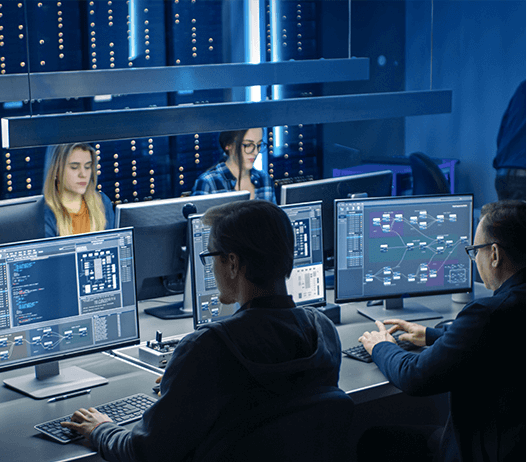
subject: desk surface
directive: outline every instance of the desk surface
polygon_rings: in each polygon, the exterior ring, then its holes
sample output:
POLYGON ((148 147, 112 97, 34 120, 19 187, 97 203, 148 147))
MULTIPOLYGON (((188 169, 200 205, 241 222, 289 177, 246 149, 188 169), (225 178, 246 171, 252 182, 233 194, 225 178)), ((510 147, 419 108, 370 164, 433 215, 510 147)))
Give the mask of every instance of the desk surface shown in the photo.
MULTIPOLYGON (((90 394, 49 404, 46 400, 34 400, 9 389, 4 386, 0 387, 0 433, 2 437, 2 460, 19 460, 62 461, 75 459, 92 460, 102 460, 85 444, 72 444, 62 445, 49 440, 34 429, 33 425, 70 413, 79 407, 95 406, 127 395, 139 392, 151 393, 157 373, 138 367, 107 354, 99 353, 84 357, 62 361, 61 368, 73 364, 108 378, 110 384, 93 388, 90 394)), ((389 384, 374 363, 367 364, 343 356, 340 377, 339 386, 351 395, 356 403, 362 403, 400 392, 396 388, 389 384)), ((165 337, 187 333, 193 331, 193 319, 161 320, 144 313, 144 309, 164 302, 163 300, 140 302, 140 324, 142 341, 154 339, 156 330, 161 330, 165 337)), ((341 323, 337 328, 344 348, 358 344, 358 338, 364 331, 375 329, 374 323, 356 312, 361 303, 342 304, 341 323)), ((442 314, 445 319, 453 319, 464 305, 452 302, 451 295, 418 298, 420 302, 442 314)), ((0 379, 32 372, 33 367, 26 370, 16 370, 0 374, 0 379)), ((492 294, 480 284, 476 284, 476 296, 480 297, 492 294)), ((440 320, 422 321, 422 325, 433 326, 440 320)), ((333 300, 330 292, 328 302, 333 300)))

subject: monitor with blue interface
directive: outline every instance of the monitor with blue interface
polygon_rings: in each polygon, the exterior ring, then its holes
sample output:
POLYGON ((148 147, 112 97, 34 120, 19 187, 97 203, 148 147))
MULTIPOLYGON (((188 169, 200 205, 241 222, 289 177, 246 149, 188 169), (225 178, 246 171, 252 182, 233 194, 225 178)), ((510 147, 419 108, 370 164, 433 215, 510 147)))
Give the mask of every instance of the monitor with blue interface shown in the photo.
MULTIPOLYGON (((136 249, 136 258, 138 299, 142 300, 183 293, 187 290, 185 281, 188 270, 188 254, 187 219, 190 214, 203 213, 210 207, 232 201, 250 199, 249 191, 234 191, 223 193, 123 204, 116 205, 116 227, 133 226, 136 249)), ((145 313, 164 319, 192 317, 192 311, 189 303, 181 302, 164 302, 158 306, 145 309, 145 313)))
POLYGON ((75 366, 59 370, 58 360, 139 343, 139 329, 136 296, 133 239, 133 229, 113 230, 0 245, 0 372, 35 365, 36 373, 6 378, 4 384, 36 398, 40 398, 104 384, 106 379, 75 366))
POLYGON ((368 306, 358 309, 360 313, 375 321, 396 318, 414 321, 418 320, 440 318, 440 314, 418 304, 402 300, 407 297, 452 293, 471 292, 473 283, 472 265, 463 247, 472 243, 473 215, 473 196, 469 194, 462 195, 408 196, 335 201, 335 301, 342 302, 373 300, 384 300, 384 306, 368 306))
POLYGON ((390 170, 325 179, 281 186, 280 205, 308 202, 323 200, 323 228, 324 234, 323 247, 326 267, 333 268, 333 261, 334 245, 333 241, 334 205, 334 200, 349 198, 355 195, 364 195, 371 197, 391 196, 392 192, 393 174, 390 170))
MULTIPOLYGON (((293 268, 290 278, 286 280, 288 292, 298 306, 326 306, 325 295, 322 237, 322 201, 317 202, 297 204, 282 207, 290 218, 295 237, 294 258, 293 268)), ((229 317, 239 308, 239 304, 229 305, 222 304, 219 299, 219 293, 213 273, 212 257, 207 258, 204 266, 199 257, 200 252, 207 250, 210 228, 202 223, 201 214, 189 217, 189 225, 191 229, 191 264, 194 323, 195 327, 229 317)))

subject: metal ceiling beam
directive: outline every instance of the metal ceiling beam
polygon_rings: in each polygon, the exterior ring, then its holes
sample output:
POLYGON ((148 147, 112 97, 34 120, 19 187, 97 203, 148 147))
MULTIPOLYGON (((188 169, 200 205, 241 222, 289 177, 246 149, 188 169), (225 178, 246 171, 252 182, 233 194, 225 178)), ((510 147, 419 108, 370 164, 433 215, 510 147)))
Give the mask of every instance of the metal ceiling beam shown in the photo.
POLYGON ((293 61, 253 64, 244 63, 122 69, 35 73, 27 74, 6 74, 0 76, 0 102, 66 98, 87 97, 98 95, 111 95, 136 94, 230 88, 259 85, 295 84, 364 80, 369 80, 369 58, 352 58, 348 59, 328 59, 293 61))
POLYGON ((91 112, 2 118, 2 144, 4 148, 23 148, 75 142, 99 142, 113 140, 177 135, 250 128, 305 124, 318 124, 448 113, 452 110, 452 90, 447 90, 424 91, 312 97, 271 101, 210 104, 91 112))

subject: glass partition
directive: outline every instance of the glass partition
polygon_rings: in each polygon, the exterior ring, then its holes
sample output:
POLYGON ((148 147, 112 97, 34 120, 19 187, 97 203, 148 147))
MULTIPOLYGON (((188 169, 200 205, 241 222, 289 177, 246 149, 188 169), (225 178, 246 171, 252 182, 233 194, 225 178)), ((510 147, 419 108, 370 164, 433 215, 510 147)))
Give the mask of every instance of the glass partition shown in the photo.
MULTIPOLYGON (((0 79, 6 75, 25 75, 27 99, 0 102, 0 117, 7 117, 111 111, 233 102, 268 101, 341 95, 404 91, 404 58, 405 2, 369 2, 345 0, 326 1, 252 0, 98 0, 76 1, 0 0, 0 79), (345 76, 338 81, 324 81, 289 84, 302 76, 286 77, 282 84, 237 85, 237 81, 257 81, 261 73, 245 68, 238 71, 225 65, 244 63, 296 63, 303 61, 362 58, 369 58, 367 77, 345 76), (99 95, 99 77, 110 89, 114 78, 124 90, 99 95), (179 68, 185 71, 172 83, 173 74, 155 74, 154 70, 179 68), (104 73, 117 70, 152 71, 147 74, 129 73, 125 75, 104 73), (76 79, 61 84, 58 73, 74 75, 76 79), (196 70, 210 72, 196 77, 190 70, 194 65, 196 70), (53 97, 54 91, 61 95, 65 89, 70 95, 64 98, 53 97), (213 86, 216 81, 227 81, 220 89, 213 86), (216 72, 205 69, 212 65, 219 66, 216 72), (42 97, 42 87, 50 93, 42 97), (133 85, 140 90, 127 92, 133 85)), ((99 187, 115 203, 177 197, 190 191, 197 177, 222 158, 218 132, 201 132, 174 136, 156 136, 91 142, 97 151, 99 187)), ((266 147, 255 164, 277 181, 300 181, 332 176, 330 167, 342 151, 334 146, 350 147, 349 157, 340 158, 339 168, 350 167, 368 158, 383 155, 404 155, 404 117, 379 120, 355 121, 330 124, 265 125, 266 147)), ((2 150, 0 199, 37 194, 42 189, 47 146, 2 150)))

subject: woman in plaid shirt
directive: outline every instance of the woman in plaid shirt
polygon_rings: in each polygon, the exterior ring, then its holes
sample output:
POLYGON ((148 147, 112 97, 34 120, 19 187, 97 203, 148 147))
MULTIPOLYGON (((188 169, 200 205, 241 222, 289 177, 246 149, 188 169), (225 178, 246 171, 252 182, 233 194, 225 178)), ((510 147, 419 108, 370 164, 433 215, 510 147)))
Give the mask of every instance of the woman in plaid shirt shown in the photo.
POLYGON ((276 203, 273 181, 265 172, 255 169, 253 165, 257 156, 266 144, 263 140, 263 130, 259 127, 254 129, 222 132, 219 139, 221 147, 227 156, 226 160, 220 162, 200 175, 196 181, 192 190, 192 195, 198 195, 218 193, 239 190, 249 190, 251 199, 259 199, 266 200, 276 203))

